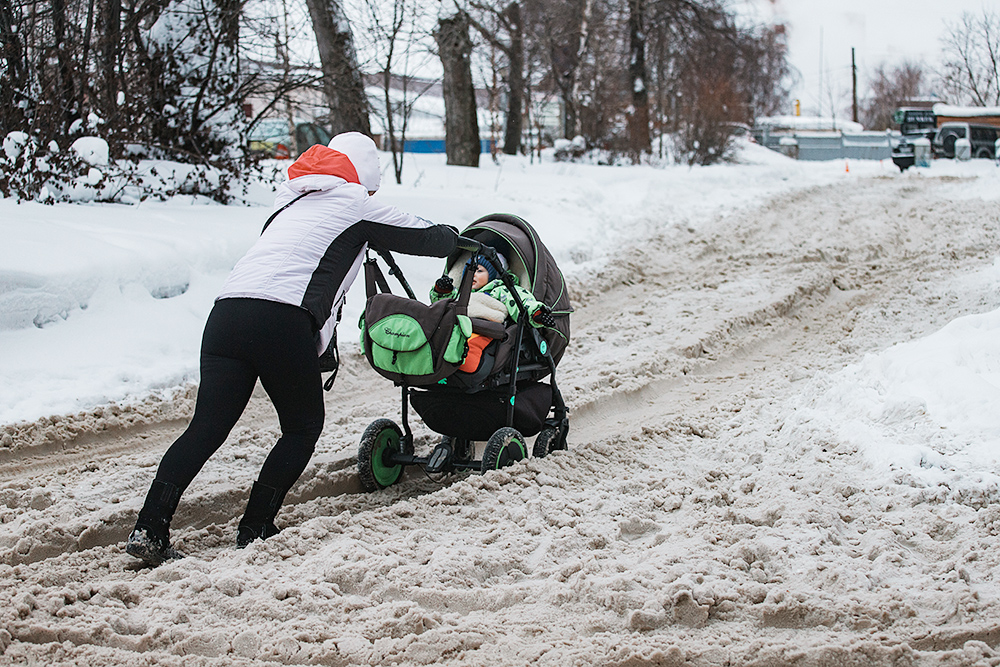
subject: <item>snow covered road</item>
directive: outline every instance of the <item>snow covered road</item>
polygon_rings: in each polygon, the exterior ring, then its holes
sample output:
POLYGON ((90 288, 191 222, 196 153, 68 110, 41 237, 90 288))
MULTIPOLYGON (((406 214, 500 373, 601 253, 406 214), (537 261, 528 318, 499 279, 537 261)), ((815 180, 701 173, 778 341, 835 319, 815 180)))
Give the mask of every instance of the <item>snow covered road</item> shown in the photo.
MULTIPOLYGON (((873 390, 877 409, 846 400, 845 383, 863 382, 865 365, 893 346, 927 337, 955 319, 999 309, 1000 201, 962 198, 963 180, 951 178, 869 178, 780 195, 762 206, 717 217, 695 227, 670 227, 616 253, 604 268, 574 278, 573 340, 558 371, 571 411, 570 450, 482 476, 461 474, 436 481, 416 475, 378 494, 360 494, 352 459, 362 430, 377 417, 398 418, 398 391, 373 373, 352 348, 328 402, 327 426, 312 462, 277 519, 283 533, 239 552, 233 548, 236 524, 254 475, 278 433, 275 415, 262 394, 184 497, 171 534, 188 558, 151 569, 139 567, 121 548, 160 456, 185 423, 194 394, 16 426, 0 465, 0 664, 353 665, 1000 665, 1000 464, 972 469, 961 456, 975 434, 943 428, 929 405, 873 390)), ((418 429, 417 447, 430 447, 434 434, 418 429)))

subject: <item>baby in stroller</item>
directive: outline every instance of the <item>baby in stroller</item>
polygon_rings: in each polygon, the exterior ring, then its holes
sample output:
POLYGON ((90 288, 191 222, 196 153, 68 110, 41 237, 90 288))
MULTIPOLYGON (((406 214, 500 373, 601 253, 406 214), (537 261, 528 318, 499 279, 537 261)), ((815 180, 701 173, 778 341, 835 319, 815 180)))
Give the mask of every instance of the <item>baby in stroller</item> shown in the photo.
MULTIPOLYGON (((469 307, 469 316, 502 323, 508 318, 517 323, 520 316, 520 310, 510 290, 499 277, 508 270, 509 262, 501 252, 496 253, 500 266, 496 268, 485 255, 477 255, 464 265, 464 272, 474 268, 469 307)), ((519 285, 517 275, 511 275, 515 289, 530 318, 532 327, 555 327, 555 321, 550 307, 537 299, 531 292, 519 285)), ((485 335, 474 332, 468 340, 468 352, 465 363, 457 370, 472 374, 479 368, 483 350, 493 339, 485 335)), ((451 275, 442 275, 430 290, 431 303, 444 299, 458 298, 458 291, 451 275)))

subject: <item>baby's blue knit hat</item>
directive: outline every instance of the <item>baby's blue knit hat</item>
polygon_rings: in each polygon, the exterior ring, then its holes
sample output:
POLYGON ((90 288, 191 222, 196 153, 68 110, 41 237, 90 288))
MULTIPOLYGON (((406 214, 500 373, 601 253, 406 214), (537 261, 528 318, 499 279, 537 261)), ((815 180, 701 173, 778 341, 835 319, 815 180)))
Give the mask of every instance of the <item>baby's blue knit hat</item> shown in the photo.
MULTIPOLYGON (((488 274, 491 281, 496 279, 499 275, 496 268, 493 265, 484 255, 477 255, 475 259, 475 263, 484 267, 488 274)), ((506 271, 508 267, 508 263, 505 257, 501 254, 497 252, 497 257, 503 271, 506 271)))

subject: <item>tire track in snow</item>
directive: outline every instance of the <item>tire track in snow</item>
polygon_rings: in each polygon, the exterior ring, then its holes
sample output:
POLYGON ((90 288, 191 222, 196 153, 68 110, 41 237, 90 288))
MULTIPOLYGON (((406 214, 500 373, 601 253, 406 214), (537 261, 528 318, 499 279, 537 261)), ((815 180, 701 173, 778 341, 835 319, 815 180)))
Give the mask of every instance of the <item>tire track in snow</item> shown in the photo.
MULTIPOLYGON (((894 240, 841 230, 824 243, 810 243, 780 221, 856 195, 845 188, 788 197, 750 215, 728 235, 712 229, 655 239, 620 265, 593 279, 600 288, 584 296, 574 324, 574 343, 559 371, 572 408, 571 451, 445 488, 416 478, 378 494, 350 495, 354 447, 366 422, 398 411, 397 392, 390 387, 374 397, 342 401, 343 412, 330 415, 324 447, 294 492, 283 520, 303 528, 287 538, 287 544, 319 548, 350 530, 372 530, 388 540, 415 529, 487 531, 473 511, 463 516, 461 498, 482 491, 496 496, 493 512, 510 514, 521 482, 545 479, 543 493, 556 493, 561 484, 583 494, 596 483, 632 485, 642 447, 624 448, 630 434, 641 433, 640 440, 677 440, 676 435, 691 434, 709 444, 725 420, 754 418, 718 408, 752 402, 756 388, 775 385, 775 377, 789 380, 785 393, 794 393, 794 382, 819 370, 833 371, 869 352, 916 336, 953 318, 994 303, 980 300, 933 301, 921 289, 920 280, 940 280, 991 260, 990 238, 961 240, 959 231, 974 224, 962 216, 971 210, 997 211, 995 206, 960 208, 918 234, 952 234, 948 243, 906 242, 906 231, 895 225, 894 240), (642 318, 649 312, 668 321, 647 323, 642 318), (728 298, 713 301, 712 294, 728 291, 728 298)), ((54 593, 67 582, 50 574, 80 565, 105 597, 126 597, 160 583, 152 572, 119 570, 125 557, 110 543, 76 554, 54 554, 23 566, 15 596, 35 585, 54 593)), ((192 494, 192 504, 213 509, 199 518, 192 507, 178 515, 179 534, 199 560, 226 556, 241 501, 238 493, 213 491, 210 485, 192 494)), ((579 605, 601 595, 617 605, 611 593, 598 593, 584 578, 593 559, 588 552, 559 552, 572 544, 556 533, 543 533, 524 559, 530 576, 559 580, 561 596, 579 605), (557 573, 547 564, 553 552, 563 558, 557 573)), ((11 625, 17 642, 74 641, 84 653, 94 647, 118 651, 122 659, 149 648, 149 636, 126 636, 130 628, 65 636, 43 608, 26 608, 24 619, 11 625)), ((483 603, 472 586, 466 598, 449 588, 408 594, 430 613, 448 613, 449 598, 476 623, 477 614, 516 609, 512 600, 483 603)), ((829 611, 817 607, 785 605, 765 613, 756 632, 763 638, 772 627, 822 634, 829 611)), ((676 622, 693 635, 707 613, 691 598, 678 598, 667 613, 629 616, 635 634, 676 622)), ((715 471, 701 480, 701 463, 678 452, 661 465, 690 487, 689 496, 710 498, 719 478, 715 471)), ((992 629, 932 633, 913 646, 921 651, 959 648, 966 640, 992 641, 992 629)), ((621 529, 627 543, 654 546, 664 535, 640 521, 622 521, 621 529)), ((576 637, 576 657, 584 662, 604 655, 599 632, 576 637)), ((882 189, 885 207, 898 206, 899 186, 888 183, 856 187, 862 196, 882 189)), ((766 575, 781 563, 763 553, 745 555, 748 570, 766 575)), ((844 206, 833 205, 828 219, 812 220, 809 229, 839 227, 844 206)), ((346 595, 370 596, 366 582, 337 579, 346 595)), ((747 512, 737 520, 766 528, 776 519, 747 512)), ((372 378, 359 375, 340 386, 344 391, 363 391, 372 378)), ((107 516, 120 532, 128 529, 130 508, 107 516)), ((211 660, 214 645, 189 644, 185 649, 211 660)), ((400 594, 382 585, 374 592, 377 604, 400 594)), ((902 212, 936 205, 931 193, 902 212)), ((557 525, 572 526, 572 515, 545 517, 557 525)), ((859 610, 862 621, 878 623, 877 611, 859 610)), ((53 516, 45 517, 42 499, 37 522, 59 523, 53 516)), ((593 534, 594 549, 611 538, 593 534)), ((872 648, 856 639, 852 649, 872 648)), ((266 414, 259 423, 273 431, 266 414)), ((249 477, 255 464, 243 460, 249 477)), ((638 654, 628 664, 644 664, 638 654)), ((468 569, 472 577, 489 574, 468 569)))

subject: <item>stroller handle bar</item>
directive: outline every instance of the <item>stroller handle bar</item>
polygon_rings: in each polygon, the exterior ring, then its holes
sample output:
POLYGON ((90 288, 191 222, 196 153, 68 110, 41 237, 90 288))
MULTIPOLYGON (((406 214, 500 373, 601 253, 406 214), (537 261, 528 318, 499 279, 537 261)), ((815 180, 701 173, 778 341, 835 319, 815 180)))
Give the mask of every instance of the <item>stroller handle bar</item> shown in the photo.
POLYGON ((456 240, 456 248, 474 253, 478 253, 484 246, 477 240, 465 237, 459 235, 456 240))
POLYGON ((499 273, 503 273, 503 268, 497 252, 492 246, 486 245, 474 239, 462 236, 458 236, 456 242, 456 248, 470 252, 474 256, 478 254, 484 256, 493 266, 499 273))

